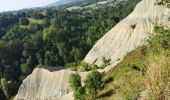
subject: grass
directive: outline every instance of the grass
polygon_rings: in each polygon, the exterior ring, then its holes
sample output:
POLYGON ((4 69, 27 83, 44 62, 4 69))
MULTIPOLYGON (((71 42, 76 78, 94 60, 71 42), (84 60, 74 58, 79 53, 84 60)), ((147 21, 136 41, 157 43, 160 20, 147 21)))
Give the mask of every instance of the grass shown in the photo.
POLYGON ((169 100, 170 98, 169 94, 170 92, 170 87, 169 89, 170 83, 169 84, 170 80, 170 65, 169 60, 170 58, 167 56, 160 54, 162 55, 156 56, 151 57, 153 58, 149 58, 151 59, 149 63, 149 65, 147 69, 146 77, 147 81, 147 88, 149 95, 149 99, 156 100, 169 100))
POLYGON ((43 23, 43 20, 39 19, 29 18, 30 23, 34 23, 41 24, 43 23))
POLYGON ((80 9, 82 8, 78 6, 75 6, 67 8, 67 10, 71 10, 80 9))
POLYGON ((83 7, 85 8, 95 8, 97 5, 97 3, 93 3, 95 4, 91 4, 89 5, 83 7))
POLYGON ((170 30, 165 28, 161 26, 155 26, 155 27, 151 35, 147 41, 147 45, 140 47, 131 52, 126 56, 125 57, 123 61, 121 62, 113 69, 110 72, 103 75, 103 80, 105 83, 104 88, 98 94, 99 100, 134 100, 139 99, 141 92, 147 92, 148 96, 147 96, 143 98, 147 98, 147 100, 170 100, 170 51, 170 30), (110 80, 111 78, 111 81, 107 81, 110 80))
POLYGON ((137 48, 137 49, 131 52, 126 56, 122 62, 118 64, 115 68, 110 71, 109 73, 105 74, 103 80, 106 80, 111 78, 113 79, 110 83, 106 84, 106 85, 103 90, 99 92, 98 96, 100 97, 99 100, 119 100, 136 99, 140 94, 140 92, 144 90, 144 85, 143 81, 144 77, 140 71, 133 69, 128 66, 128 64, 133 64, 139 67, 140 68, 145 68, 146 56, 141 52, 142 50, 141 48, 137 48), (102 95, 106 94, 110 91, 112 91, 113 92, 108 95, 106 95, 103 97, 102 95))
MULTIPOLYGON (((28 18, 28 19, 30 22, 30 23, 43 24, 43 20, 39 19, 32 18, 28 18)), ((21 28, 29 28, 29 24, 28 26, 20 25, 21 28)))
POLYGON ((29 28, 29 26, 20 25, 19 27, 24 28, 29 28))

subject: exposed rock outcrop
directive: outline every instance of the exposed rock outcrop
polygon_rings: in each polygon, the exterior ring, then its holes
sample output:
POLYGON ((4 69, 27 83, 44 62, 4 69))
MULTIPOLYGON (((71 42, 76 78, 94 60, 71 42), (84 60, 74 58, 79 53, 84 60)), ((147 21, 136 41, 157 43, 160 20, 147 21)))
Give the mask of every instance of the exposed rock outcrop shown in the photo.
MULTIPOLYGON (((49 67, 48 69, 42 68, 37 68, 33 70, 32 74, 29 75, 23 82, 19 89, 18 93, 15 98, 15 100, 73 100, 72 92, 69 86, 68 81, 69 75, 72 73, 76 73, 73 71, 61 68, 55 67, 57 68, 49 67)), ((89 72, 81 72, 79 73, 82 79, 83 80, 88 73, 89 72)))
POLYGON ((170 15, 170 9, 163 6, 161 6, 155 5, 156 0, 142 0, 136 7, 132 13, 126 18, 119 23, 112 29, 101 38, 94 46, 86 56, 84 60, 86 62, 91 64, 94 63, 98 65, 100 65, 104 62, 102 62, 102 58, 104 57, 107 59, 111 59, 111 66, 109 66, 103 71, 109 71, 115 65, 122 60, 125 55, 129 52, 133 50, 138 46, 141 45, 145 41, 149 34, 152 30, 155 24, 165 23, 168 22, 168 19, 170 15))
MULTIPOLYGON (((50 71, 46 69, 42 68, 36 68, 32 73, 32 74, 27 77, 23 82, 23 83, 20 87, 17 96, 14 98, 17 100, 51 100, 61 100, 61 98, 67 98, 65 97, 61 97, 71 92, 71 90, 68 84, 68 76, 73 72, 69 70, 64 70, 62 69, 58 71, 50 71)), ((71 98, 68 99, 71 100, 71 98)))
MULTIPOLYGON (((154 24, 170 24, 166 22, 168 22, 170 14, 170 9, 163 6, 161 6, 155 5, 155 0, 142 0, 137 6, 133 12, 126 18, 119 23, 98 41, 90 51, 85 58, 84 61, 91 64, 94 63, 98 65, 102 65, 102 58, 104 57, 107 59, 111 59, 111 65, 107 67, 103 70, 101 71, 108 71, 112 68, 119 62, 120 62, 127 53, 133 50, 138 46, 144 43, 145 39, 148 37, 154 26, 154 24)), ((71 90, 70 89, 68 85, 68 76, 73 72, 69 70, 64 70, 62 69, 58 71, 51 72, 45 69, 40 68, 36 68, 23 82, 23 83, 20 87, 17 95, 14 100, 22 99, 27 100, 47 100, 45 99, 52 100, 71 100, 73 99, 71 90)), ((83 78, 85 77, 87 73, 80 73, 83 78)))

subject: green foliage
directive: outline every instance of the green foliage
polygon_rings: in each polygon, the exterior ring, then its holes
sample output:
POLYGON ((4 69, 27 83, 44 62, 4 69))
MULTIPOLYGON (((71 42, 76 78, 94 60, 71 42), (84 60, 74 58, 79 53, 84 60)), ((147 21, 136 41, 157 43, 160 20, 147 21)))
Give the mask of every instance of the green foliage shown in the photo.
POLYGON ((71 62, 73 63, 69 63, 65 64, 65 67, 70 69, 76 71, 79 69, 77 67, 80 65, 76 62, 71 62))
POLYGON ((21 64, 21 71, 23 74, 27 74, 30 73, 30 69, 31 70, 28 64, 21 64))
POLYGON ((5 78, 1 78, 1 84, 3 92, 8 99, 10 97, 8 89, 9 89, 9 87, 6 79, 5 78))
POLYGON ((85 92, 83 88, 81 83, 81 79, 80 75, 76 73, 77 74, 71 74, 69 77, 69 83, 74 93, 73 92, 74 98, 76 100, 85 100, 85 92))
POLYGON ((36 32, 43 29, 42 25, 35 23, 30 23, 29 27, 31 30, 36 32))
POLYGON ((148 83, 146 87, 147 87, 148 93, 149 94, 148 98, 153 100, 157 100, 161 99, 164 100, 168 100, 170 97, 169 95, 170 91, 170 82, 169 78, 170 72, 170 66, 169 59, 170 57, 163 54, 159 55, 153 56, 148 60, 150 60, 148 66, 146 74, 147 83, 148 83))
POLYGON ((92 70, 97 69, 98 69, 98 66, 96 64, 92 64, 91 67, 92 70))
POLYGON ((149 96, 148 98, 151 99, 163 99, 165 100, 170 98, 169 94, 170 88, 169 89, 170 83, 169 85, 170 79, 169 81, 170 65, 169 61, 170 55, 169 57, 170 51, 169 53, 170 47, 170 29, 167 28, 162 26, 156 26, 154 29, 153 33, 150 37, 148 41, 148 48, 150 48, 150 50, 148 49, 150 54, 148 55, 150 55, 148 63, 148 65, 146 73, 146 78, 148 83, 146 87, 147 87, 149 96))
POLYGON ((170 1, 168 0, 157 0, 156 3, 156 4, 160 5, 164 5, 168 7, 169 9, 170 7, 170 1))
POLYGON ((103 64, 99 67, 102 69, 103 69, 108 66, 110 65, 110 63, 111 59, 108 59, 108 60, 104 57, 102 58, 103 64))
POLYGON ((34 18, 29 18, 30 23, 39 24, 43 24, 43 20, 34 18))
POLYGON ((111 99, 118 100, 116 99, 127 100, 133 100, 139 97, 140 93, 144 90, 144 82, 142 72, 135 70, 134 70, 127 65, 130 63, 132 63, 141 68, 145 69, 145 62, 147 62, 147 54, 143 54, 142 51, 143 51, 142 47, 140 47, 135 50, 127 54, 128 55, 124 57, 123 61, 122 61, 109 72, 105 74, 104 75, 102 80, 103 80, 105 84, 104 83, 104 87, 98 94, 100 98, 98 99, 101 100, 107 100, 111 99), (110 92, 111 91, 113 92, 110 92), (103 95, 104 94, 106 95, 103 95))
POLYGON ((20 18, 19 21, 20 24, 25 26, 29 25, 29 21, 28 18, 22 17, 24 18, 20 18))
POLYGON ((155 26, 153 33, 149 38, 147 42, 148 42, 148 45, 150 49, 150 52, 154 53, 152 54, 156 54, 163 53, 160 51, 164 50, 168 50, 166 51, 170 50, 170 40, 169 42, 170 38, 170 30, 166 29, 165 29, 162 27, 155 26))
POLYGON ((114 80, 109 81, 99 93, 101 100, 116 99, 123 99, 127 100, 128 99, 132 100, 138 98, 142 91, 146 91, 147 90, 149 95, 148 100, 169 99, 169 71, 170 71, 169 64, 169 57, 170 51, 169 53, 170 47, 170 37, 170 30, 161 26, 156 26, 154 29, 147 42, 145 46, 139 47, 135 50, 131 52, 125 57, 123 61, 118 64, 117 66, 104 76, 103 80, 107 80, 111 78, 114 80), (143 71, 139 71, 131 69, 128 65, 129 63, 133 63, 141 69, 143 69, 143 71), (111 91, 111 90, 114 91, 109 94, 106 94, 111 91))
MULTIPOLYGON (((34 68, 38 65, 45 66, 63 66, 68 64, 68 66, 73 66, 72 68, 76 70, 78 69, 77 65, 82 65, 78 62, 81 61, 96 42, 99 39, 117 23, 122 19, 126 17, 133 9, 139 0, 129 0, 126 2, 117 3, 115 7, 109 6, 102 6, 97 9, 85 9, 72 11, 51 9, 43 9, 23 11, 0 13, 0 69, 1 76, 10 81, 12 85, 8 91, 10 95, 15 95, 21 82, 21 77, 25 76, 31 73, 34 68), (18 84, 15 83, 18 82, 18 84)), ((81 68, 84 70, 91 70, 92 65, 85 66, 81 68)), ((86 4, 82 4, 82 6, 86 6, 86 4)))
POLYGON ((90 69, 90 65, 84 62, 82 62, 81 66, 83 67, 84 71, 89 71, 90 69))
POLYGON ((44 28, 46 28, 50 26, 50 24, 51 24, 49 19, 45 18, 42 23, 44 28))
POLYGON ((86 76, 86 79, 84 80, 85 86, 86 91, 88 96, 87 95, 88 100, 92 100, 96 99, 98 90, 102 89, 101 88, 102 82, 102 77, 101 73, 96 70, 92 70, 92 72, 86 76))

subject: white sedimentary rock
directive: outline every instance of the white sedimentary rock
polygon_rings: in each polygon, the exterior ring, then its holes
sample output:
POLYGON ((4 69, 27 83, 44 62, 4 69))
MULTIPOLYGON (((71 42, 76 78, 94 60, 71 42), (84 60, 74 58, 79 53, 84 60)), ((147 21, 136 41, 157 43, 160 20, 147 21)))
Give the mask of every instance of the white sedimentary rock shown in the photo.
POLYGON ((104 62, 102 62, 102 58, 104 57, 107 59, 111 59, 111 66, 109 66, 103 71, 109 71, 115 65, 120 61, 122 60, 125 55, 129 52, 133 50, 144 42, 148 36, 151 31, 153 30, 154 24, 158 23, 156 24, 167 22, 170 15, 170 9, 162 6, 155 5, 155 1, 157 0, 144 0, 137 4, 137 5, 133 12, 126 18, 124 19, 113 28, 107 33, 97 42, 86 56, 84 60, 86 62, 91 64, 94 63, 98 65, 100 65, 104 62))
MULTIPOLYGON (((68 84, 68 76, 73 72, 69 70, 64 70, 62 69, 58 71, 52 71, 50 72, 49 70, 42 68, 36 68, 32 73, 32 74, 27 77, 23 82, 23 83, 20 87, 17 96, 15 98, 16 100, 20 99, 29 100, 60 100, 60 98, 66 94, 70 93, 71 91, 71 90, 68 84)), ((70 100, 72 98, 68 99, 70 100)))
MULTIPOLYGON (((170 14, 170 9, 163 6, 158 6, 154 4, 156 0, 142 0, 136 7, 134 11, 126 18, 119 23, 99 40, 85 57, 84 61, 91 64, 94 63, 98 65, 102 65, 102 58, 104 57, 107 59, 111 59, 111 65, 107 67, 103 70, 100 71, 102 72, 106 72, 110 70, 112 68, 119 62, 120 62, 127 53, 133 50, 138 46, 142 44, 149 35, 153 28, 155 23, 161 24, 167 24, 170 14)), ((68 85, 68 76, 73 72, 69 70, 64 70, 62 69, 58 71, 51 72, 45 69, 40 68, 36 68, 23 82, 23 83, 20 87, 18 93, 15 98, 15 100, 21 99, 28 100, 73 100, 72 93, 69 86, 68 85)), ((80 73, 83 78, 85 77, 87 73, 80 73)))
MULTIPOLYGON (((18 93, 15 98, 15 100, 51 100, 73 100, 72 92, 69 86, 68 81, 69 76, 71 73, 75 73, 74 71, 63 69, 61 69, 62 67, 59 69, 50 67, 50 68, 47 69, 43 68, 38 68, 34 69, 34 70, 23 82, 19 89, 18 93)), ((83 80, 88 72, 81 72, 79 73, 82 79, 83 80)))

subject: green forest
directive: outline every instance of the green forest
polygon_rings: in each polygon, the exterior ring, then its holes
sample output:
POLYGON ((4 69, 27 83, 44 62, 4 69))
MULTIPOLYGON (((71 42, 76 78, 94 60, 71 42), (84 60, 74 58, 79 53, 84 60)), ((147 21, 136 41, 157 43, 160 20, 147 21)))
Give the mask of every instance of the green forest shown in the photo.
POLYGON ((55 67, 59 66, 63 66, 67 67, 71 63, 77 62, 81 61, 96 42, 117 23, 128 15, 133 10, 136 5, 140 0, 127 0, 129 1, 119 3, 115 6, 102 6, 96 9, 88 9, 88 11, 83 9, 79 10, 73 10, 69 11, 65 9, 61 9, 59 10, 51 8, 45 9, 31 9, 26 11, 8 12, 0 13, 0 79, 0 96, 3 100, 8 99, 16 95, 18 89, 23 80, 26 76, 30 74, 35 67, 51 66, 55 67))

